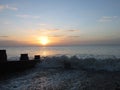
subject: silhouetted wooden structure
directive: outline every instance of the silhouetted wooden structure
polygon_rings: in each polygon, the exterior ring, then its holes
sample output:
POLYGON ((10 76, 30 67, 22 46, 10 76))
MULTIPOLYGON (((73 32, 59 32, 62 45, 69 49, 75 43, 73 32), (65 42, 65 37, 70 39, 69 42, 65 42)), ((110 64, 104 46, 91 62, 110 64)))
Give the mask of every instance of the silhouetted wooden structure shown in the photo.
POLYGON ((7 57, 6 50, 0 50, 0 62, 7 62, 7 57))
POLYGON ((29 59, 28 54, 21 54, 20 59, 22 61, 30 60, 29 59))
POLYGON ((39 61, 40 63, 40 56, 36 55, 38 56, 35 56, 35 60, 29 60, 28 54, 21 54, 20 59, 19 61, 7 61, 7 57, 6 50, 0 50, 0 75, 4 73, 15 72, 20 71, 34 67, 39 61))
POLYGON ((35 55, 34 58, 34 60, 40 60, 40 55, 35 55))

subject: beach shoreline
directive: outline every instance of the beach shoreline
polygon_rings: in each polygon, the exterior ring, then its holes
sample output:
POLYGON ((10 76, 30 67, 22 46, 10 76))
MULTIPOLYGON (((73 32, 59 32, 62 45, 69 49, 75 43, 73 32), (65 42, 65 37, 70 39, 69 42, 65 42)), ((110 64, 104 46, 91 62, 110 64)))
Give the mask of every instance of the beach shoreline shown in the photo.
POLYGON ((120 86, 120 72, 114 71, 115 72, 105 71, 95 71, 89 70, 75 69, 51 68, 46 68, 41 66, 43 65, 39 64, 38 66, 30 70, 29 70, 22 72, 11 74, 8 78, 0 80, 0 88, 3 90, 38 90, 119 90, 120 86))

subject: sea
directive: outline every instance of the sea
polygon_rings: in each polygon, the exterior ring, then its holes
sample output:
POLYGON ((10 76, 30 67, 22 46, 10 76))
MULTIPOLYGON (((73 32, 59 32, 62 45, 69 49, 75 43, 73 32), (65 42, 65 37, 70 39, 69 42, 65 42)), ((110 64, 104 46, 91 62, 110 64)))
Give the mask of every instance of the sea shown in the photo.
POLYGON ((95 46, 90 45, 92 46, 60 46, 52 47, 54 46, 50 47, 42 47, 28 46, 20 47, 22 46, 17 47, 19 46, 15 47, 0 47, 0 51, 1 50, 5 49, 7 54, 8 60, 19 60, 20 54, 28 54, 29 58, 32 59, 34 58, 34 55, 40 55, 41 57, 52 56, 58 56, 65 55, 69 57, 74 56, 76 56, 80 58, 92 57, 95 58, 120 58, 120 46, 101 46, 95 45, 97 46, 93 45, 95 46))
POLYGON ((99 90, 115 90, 116 86, 118 86, 119 88, 120 82, 120 55, 120 46, 65 46, 57 47, 59 46, 55 47, 0 47, 0 49, 6 49, 7 57, 8 55, 8 60, 19 60, 20 54, 26 53, 28 54, 30 59, 34 58, 34 55, 40 55, 44 58, 42 62, 43 63, 38 63, 35 67, 25 71, 12 73, 6 77, 0 77, 0 90, 82 90, 86 89, 99 90), (99 60, 95 59, 75 59, 77 58, 69 59, 65 59, 63 55, 65 55, 69 57, 76 56, 79 58, 89 58, 87 57, 99 58, 99 60), (64 60, 68 61, 73 69, 64 69, 64 60), (104 59, 104 58, 108 58, 109 59, 104 59), (115 58, 116 59, 111 59, 111 58, 115 58))

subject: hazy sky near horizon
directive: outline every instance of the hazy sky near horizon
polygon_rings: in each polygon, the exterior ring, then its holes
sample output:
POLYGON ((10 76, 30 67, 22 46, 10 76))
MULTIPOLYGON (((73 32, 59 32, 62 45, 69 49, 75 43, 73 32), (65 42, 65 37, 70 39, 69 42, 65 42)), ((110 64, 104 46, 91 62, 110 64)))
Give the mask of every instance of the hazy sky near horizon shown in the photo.
POLYGON ((50 41, 48 45, 89 45, 93 44, 102 45, 111 44, 120 45, 120 0, 0 0, 0 46, 6 46, 27 45, 40 45, 40 41, 39 40, 40 36, 47 36, 49 40, 50 41))

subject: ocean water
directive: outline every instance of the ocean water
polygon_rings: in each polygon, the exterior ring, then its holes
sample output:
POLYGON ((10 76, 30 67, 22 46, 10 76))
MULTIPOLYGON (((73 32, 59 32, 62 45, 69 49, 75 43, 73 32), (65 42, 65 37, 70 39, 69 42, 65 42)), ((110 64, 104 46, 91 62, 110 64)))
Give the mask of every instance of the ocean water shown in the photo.
POLYGON ((113 57, 120 58, 120 46, 63 46, 65 47, 61 46, 63 47, 0 47, 0 49, 6 49, 8 57, 8 59, 11 59, 18 60, 20 56, 20 54, 27 53, 31 59, 35 56, 33 55, 49 56, 58 56, 62 55, 73 56, 75 55, 79 57, 100 57, 104 58, 105 57, 109 58, 113 57))
MULTIPOLYGON (((66 88, 69 90, 75 90, 84 89, 85 85, 90 85, 85 87, 92 88, 93 90, 97 90, 102 86, 101 83, 101 82, 105 82, 103 86, 104 86, 105 84, 107 88, 109 86, 113 87, 117 86, 115 84, 119 85, 119 75, 114 74, 114 76, 112 72, 120 71, 120 59, 109 59, 112 58, 120 58, 120 46, 73 46, 71 47, 0 47, 0 49, 6 49, 9 60, 15 60, 19 59, 20 54, 23 53, 28 53, 29 55, 29 57, 33 58, 34 55, 38 54, 42 56, 48 56, 50 57, 45 58, 42 63, 40 63, 34 68, 25 72, 21 72, 16 75, 16 74, 9 79, 1 81, 0 84, 0 90, 36 90, 34 89, 43 90, 58 90, 56 89, 62 90, 66 88), (74 59, 75 57, 72 55, 76 55, 78 57, 82 57, 87 58, 85 57, 104 58, 110 58, 108 59, 99 60, 95 59, 88 59, 84 60, 80 59, 74 59), (64 67, 64 60, 68 61, 74 69, 68 70, 66 70, 62 67, 64 67), (104 72, 99 73, 89 72, 87 74, 87 70, 92 70, 99 71, 103 70, 104 72), (73 59, 68 59, 70 58, 65 59, 65 56, 61 56, 61 55, 72 56, 74 57, 73 59), (95 85, 100 85, 97 89, 93 86, 97 86, 95 85), (109 78, 113 77, 115 77, 115 79, 113 82, 113 78, 111 79, 109 78), (62 57, 52 57, 49 56, 60 56, 62 57), (118 84, 116 83, 115 82, 118 82, 118 84), (110 72, 110 73, 108 72, 109 70, 110 72), (57 69, 60 68, 62 69, 57 69)), ((103 89, 105 87, 102 87, 102 88, 103 89)))

